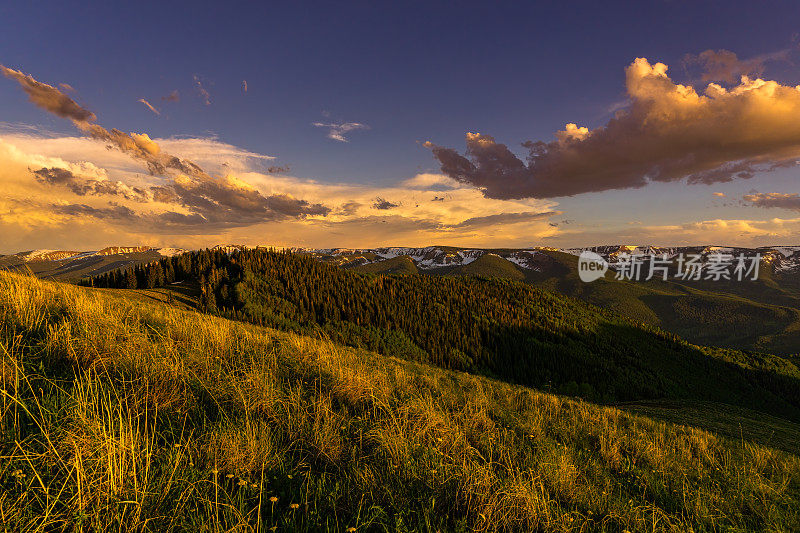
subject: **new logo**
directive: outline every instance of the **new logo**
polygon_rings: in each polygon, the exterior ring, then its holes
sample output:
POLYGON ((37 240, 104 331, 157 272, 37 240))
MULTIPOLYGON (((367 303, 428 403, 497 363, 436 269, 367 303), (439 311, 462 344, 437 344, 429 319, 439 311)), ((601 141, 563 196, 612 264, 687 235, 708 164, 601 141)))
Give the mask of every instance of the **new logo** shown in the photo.
POLYGON ((592 282, 604 276, 608 269, 608 263, 598 254, 594 252, 586 250, 580 254, 578 264, 578 271, 580 279, 584 282, 592 282))

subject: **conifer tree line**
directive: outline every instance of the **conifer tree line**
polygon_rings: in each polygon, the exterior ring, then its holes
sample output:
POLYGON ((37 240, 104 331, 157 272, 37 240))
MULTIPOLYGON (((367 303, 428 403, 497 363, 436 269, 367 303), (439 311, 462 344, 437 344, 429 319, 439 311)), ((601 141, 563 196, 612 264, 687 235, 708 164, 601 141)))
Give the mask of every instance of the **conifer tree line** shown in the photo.
POLYGON ((83 283, 96 287, 129 289, 165 287, 178 282, 197 288, 200 311, 300 333, 324 334, 339 343, 389 355, 428 362, 446 368, 484 373, 503 379, 600 401, 671 397, 736 397, 739 401, 779 404, 782 410, 800 408, 800 386, 798 380, 770 371, 771 361, 749 371, 734 363, 746 355, 731 350, 698 348, 662 331, 629 322, 581 302, 518 282, 483 278, 361 274, 327 264, 305 254, 261 249, 249 249, 227 253, 221 250, 195 251, 96 276, 83 283))

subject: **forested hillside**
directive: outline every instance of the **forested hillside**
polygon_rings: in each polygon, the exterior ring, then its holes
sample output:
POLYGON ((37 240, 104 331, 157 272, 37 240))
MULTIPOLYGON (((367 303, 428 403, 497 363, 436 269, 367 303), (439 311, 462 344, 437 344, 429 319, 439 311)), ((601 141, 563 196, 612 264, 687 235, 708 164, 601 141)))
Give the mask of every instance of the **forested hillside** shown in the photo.
POLYGON ((150 288, 179 282, 199 285, 199 307, 207 312, 296 332, 323 332, 336 342, 409 359, 430 362, 441 367, 481 373, 511 381, 606 402, 661 398, 679 398, 717 401, 757 409, 796 421, 800 416, 800 370, 789 361, 769 355, 698 347, 655 329, 624 320, 579 301, 513 281, 472 277, 389 276, 354 273, 293 253, 247 249, 229 254, 219 251, 194 252, 125 271, 113 272, 86 282, 97 287, 150 288))

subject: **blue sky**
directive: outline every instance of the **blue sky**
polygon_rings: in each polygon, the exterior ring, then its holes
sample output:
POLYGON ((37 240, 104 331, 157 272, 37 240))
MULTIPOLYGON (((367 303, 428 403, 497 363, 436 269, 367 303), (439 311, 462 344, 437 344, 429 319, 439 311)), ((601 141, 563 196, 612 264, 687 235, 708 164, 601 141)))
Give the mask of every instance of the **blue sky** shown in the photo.
MULTIPOLYGON (((789 50, 783 59, 765 61, 762 77, 790 86, 800 84, 800 69, 795 61, 800 4, 793 2, 663 2, 629 2, 443 3, 428 2, 248 3, 180 3, 38 2, 0 5, 0 63, 56 87, 63 82, 75 90, 64 92, 98 116, 98 123, 127 132, 145 132, 154 139, 211 137, 245 151, 274 156, 274 165, 289 165, 291 177, 332 185, 345 183, 388 189, 421 173, 440 173, 439 163, 420 142, 427 141, 464 152, 466 132, 488 133, 524 160, 523 140, 550 140, 570 122, 593 129, 606 123, 626 98, 625 70, 637 56, 669 65, 669 74, 676 83, 698 84, 697 73, 683 67, 686 55, 711 50, 730 50, 742 61, 789 50), (317 123, 361 123, 369 127, 347 132, 348 142, 333 141, 317 123), (206 105, 194 79, 208 91, 210 105, 206 105), (175 90, 181 98, 176 103, 162 100, 175 90), (138 99, 148 100, 161 114, 150 112, 138 99)), ((573 219, 605 228, 596 238, 608 241, 627 222, 666 225, 720 218, 798 218, 795 211, 735 206, 710 195, 721 190, 735 199, 751 190, 793 194, 796 171, 784 169, 748 180, 692 187, 678 181, 636 189, 581 193, 573 197, 551 197, 542 209, 562 211, 554 220, 573 219)), ((0 79, 0 120, 8 125, 25 124, 63 136, 79 136, 73 124, 30 104, 16 83, 0 79)), ((590 233, 562 238, 565 245, 596 237, 590 233)), ((63 237, 56 233, 40 240, 44 245, 63 237)), ((209 240, 229 236, 217 230, 209 240)), ((26 235, 46 235, 28 228, 26 235)), ((173 235, 163 242, 182 241, 173 235)))

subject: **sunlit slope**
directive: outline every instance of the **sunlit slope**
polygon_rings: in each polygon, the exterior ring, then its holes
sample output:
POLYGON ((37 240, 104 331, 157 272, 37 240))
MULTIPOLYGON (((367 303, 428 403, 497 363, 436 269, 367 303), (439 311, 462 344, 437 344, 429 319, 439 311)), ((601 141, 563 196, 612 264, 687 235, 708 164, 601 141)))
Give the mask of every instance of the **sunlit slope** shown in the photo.
POLYGON ((689 530, 788 531, 800 529, 800 458, 741 438, 733 439, 478 377, 346 348, 326 342, 190 312, 156 302, 136 301, 99 291, 54 284, 0 272, 0 345, 3 386, 0 477, 0 507, 5 527, 15 531, 43 529, 128 530, 239 530, 340 531, 344 530, 435 531, 483 530, 684 531, 689 530))

